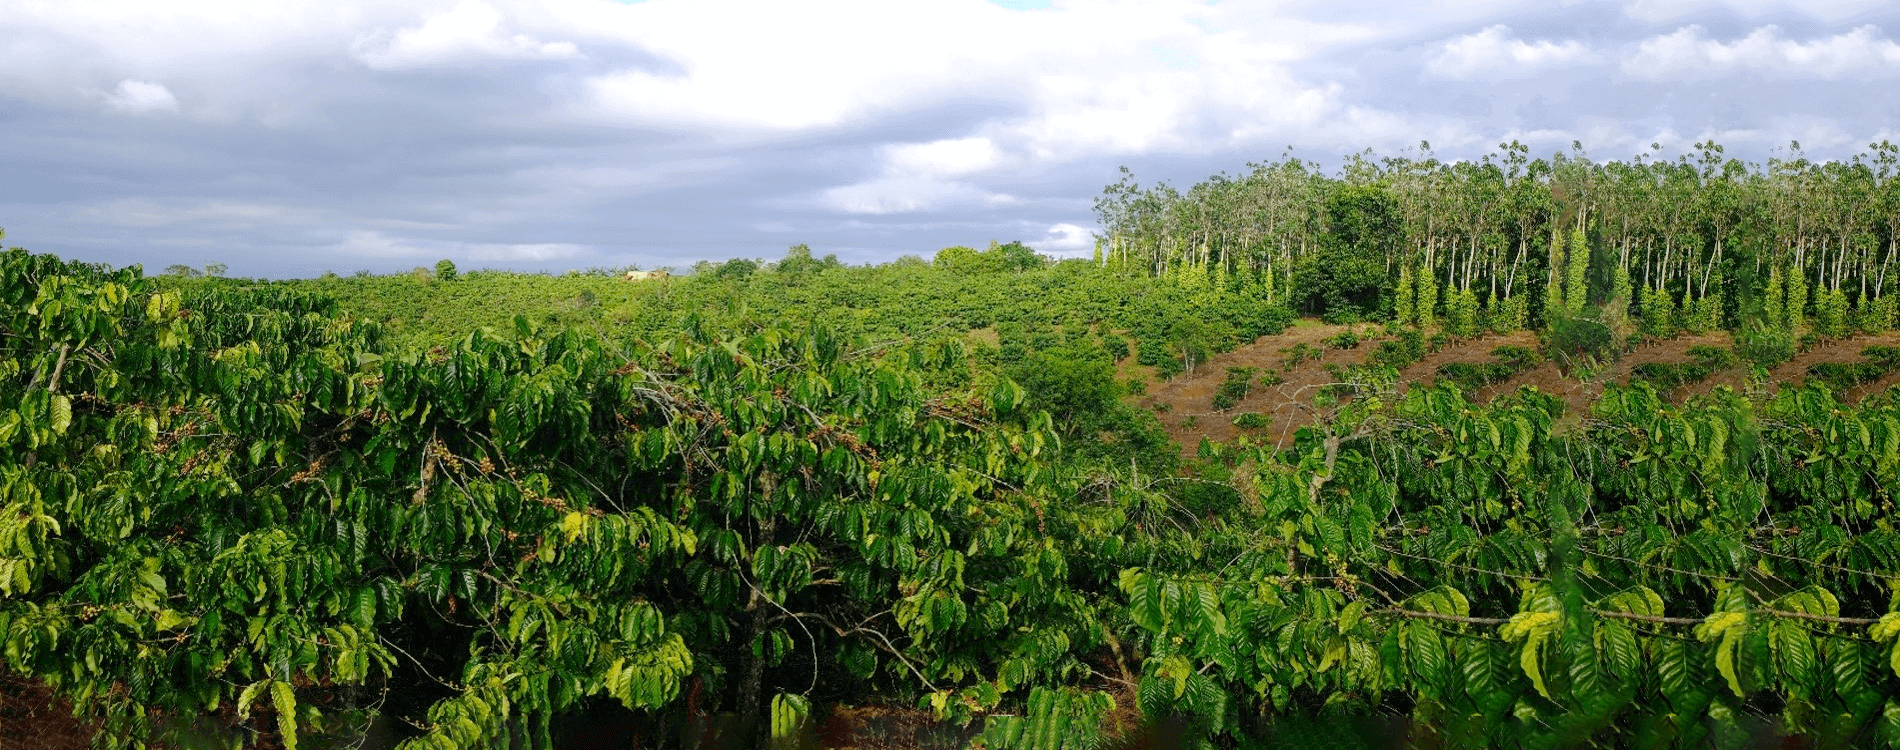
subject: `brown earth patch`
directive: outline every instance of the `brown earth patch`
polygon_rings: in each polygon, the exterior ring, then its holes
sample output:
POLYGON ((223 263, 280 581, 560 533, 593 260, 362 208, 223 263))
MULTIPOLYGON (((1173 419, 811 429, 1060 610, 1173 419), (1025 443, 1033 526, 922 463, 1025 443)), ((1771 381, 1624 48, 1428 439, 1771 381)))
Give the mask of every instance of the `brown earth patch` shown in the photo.
MULTIPOLYGON (((1769 381, 1776 384, 1797 385, 1806 380, 1809 368, 1820 363, 1850 363, 1863 361, 1861 351, 1870 346, 1900 346, 1900 332, 1887 332, 1878 334, 1850 336, 1821 343, 1806 351, 1797 353, 1793 358, 1771 370, 1769 381)), ((1843 396, 1853 400, 1885 388, 1874 388, 1881 382, 1893 383, 1893 372, 1879 381, 1847 392, 1843 396)))
POLYGON ((1326 324, 1311 320, 1299 320, 1281 334, 1260 337, 1253 342, 1217 356, 1188 372, 1155 387, 1137 403, 1146 408, 1164 407, 1158 415, 1171 438, 1180 443, 1183 456, 1193 456, 1202 438, 1217 442, 1231 441, 1243 431, 1231 423, 1241 413, 1256 412, 1270 416, 1268 428, 1245 431, 1282 446, 1290 444, 1293 431, 1321 411, 1311 403, 1321 387, 1335 381, 1325 365, 1347 366, 1362 363, 1377 343, 1363 340, 1355 349, 1329 349, 1322 341, 1347 330, 1366 333, 1371 327, 1326 324), (1229 367, 1249 367, 1279 370, 1283 383, 1264 387, 1256 380, 1247 397, 1230 410, 1216 411, 1211 402, 1229 367), (1287 367, 1285 350, 1305 344, 1320 350, 1320 356, 1287 367))
MULTIPOLYGON (((1630 384, 1636 367, 1648 363, 1671 364, 1693 363, 1696 359, 1688 353, 1695 347, 1704 346, 1732 350, 1734 343, 1732 335, 1726 331, 1717 331, 1706 334, 1687 334, 1673 338, 1646 342, 1620 359, 1613 370, 1613 381, 1625 386, 1630 384)), ((1691 397, 1711 392, 1718 386, 1726 385, 1739 390, 1746 384, 1747 364, 1738 365, 1715 372, 1701 381, 1684 385, 1665 394, 1666 400, 1676 404, 1683 404, 1691 397)))
POLYGON ((1726 331, 1698 335, 1687 334, 1667 339, 1652 339, 1641 344, 1616 361, 1606 372, 1603 380, 1627 385, 1635 368, 1645 364, 1681 364, 1695 361, 1689 353, 1690 349, 1700 346, 1707 346, 1726 349, 1733 346, 1732 336, 1726 331))
MULTIPOLYGON (((1279 335, 1264 336, 1155 387, 1137 402, 1145 408, 1163 407, 1158 415, 1171 438, 1180 443, 1183 457, 1193 456, 1202 439, 1226 443, 1245 433, 1260 441, 1286 448, 1297 429, 1334 410, 1313 405, 1320 388, 1335 381, 1326 365, 1361 365, 1383 339, 1369 336, 1370 326, 1331 325, 1304 318, 1279 335), (1284 383, 1266 388, 1255 383, 1247 398, 1225 413, 1213 410, 1212 399, 1229 367, 1281 368, 1284 383), (1305 343, 1321 349, 1322 357, 1283 368, 1284 350, 1305 343), (1355 349, 1327 349, 1322 340, 1351 328, 1366 337, 1355 349), (1270 415, 1270 425, 1263 429, 1236 429, 1231 420, 1247 411, 1270 415)), ((1528 385, 1563 399, 1570 419, 1585 414, 1608 382, 1628 386, 1635 368, 1647 363, 1675 364, 1693 362, 1688 350, 1702 345, 1732 350, 1735 341, 1727 330, 1645 341, 1586 381, 1564 374, 1557 363, 1548 361, 1475 393, 1476 401, 1483 403, 1528 385)), ((1502 335, 1492 334, 1454 342, 1400 371, 1399 389, 1433 383, 1439 367, 1453 362, 1491 362, 1493 349, 1507 345, 1538 348, 1537 336, 1529 331, 1502 335)), ((1797 385, 1806 379, 1807 368, 1823 362, 1862 362, 1861 350, 1872 345, 1900 346, 1900 332, 1850 337, 1822 344, 1771 370, 1768 382, 1774 386, 1797 385)), ((1740 391, 1749 383, 1746 364, 1716 372, 1700 382, 1688 384, 1666 395, 1670 402, 1680 404, 1725 385, 1740 391)), ((1850 403, 1900 385, 1900 371, 1842 394, 1850 403)))
POLYGON ((1883 393, 1895 387, 1900 387, 1900 370, 1890 373, 1875 381, 1850 389, 1843 394, 1843 399, 1852 403, 1858 403, 1872 396, 1883 393))
POLYGON ((1438 369, 1443 365, 1460 362, 1489 362, 1492 358, 1492 353, 1497 347, 1511 345, 1535 349, 1539 345, 1536 336, 1527 330, 1506 334, 1486 334, 1474 338, 1458 340, 1434 352, 1429 352, 1419 361, 1407 366, 1399 374, 1399 382, 1402 386, 1421 385, 1428 386, 1436 381, 1438 369))
POLYGON ((71 702, 56 697, 43 683, 0 671, 0 747, 9 750, 85 750, 90 747, 96 728, 74 718, 71 702))

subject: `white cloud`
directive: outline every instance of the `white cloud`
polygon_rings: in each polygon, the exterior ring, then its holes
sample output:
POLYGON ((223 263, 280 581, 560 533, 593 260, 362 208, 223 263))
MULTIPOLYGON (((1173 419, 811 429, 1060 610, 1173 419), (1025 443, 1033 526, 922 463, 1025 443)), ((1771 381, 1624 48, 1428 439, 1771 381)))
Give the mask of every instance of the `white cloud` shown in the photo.
POLYGON ((465 62, 488 59, 509 60, 557 60, 580 57, 578 47, 572 42, 543 42, 523 34, 508 35, 503 29, 504 15, 480 0, 466 0, 449 11, 430 18, 419 26, 399 30, 385 43, 374 43, 369 36, 359 40, 356 56, 365 64, 375 69, 395 69, 465 62))
POLYGON ((74 220, 128 227, 170 227, 174 226, 240 228, 267 226, 309 225, 320 221, 322 212, 306 207, 224 200, 196 201, 137 199, 114 200, 74 208, 67 216, 74 220))
POLYGON ((1634 0, 1625 6, 1626 16, 1653 23, 1666 22, 1696 13, 1716 11, 1723 11, 1753 18, 1776 12, 1790 12, 1830 22, 1842 20, 1891 6, 1889 0, 1634 0))
POLYGON ((376 258, 424 257, 432 254, 428 248, 392 237, 373 230, 353 230, 342 241, 325 249, 343 254, 376 258))
POLYGON ((1884 37, 1877 27, 1864 26, 1848 32, 1805 42, 1783 38, 1778 28, 1765 25, 1741 39, 1726 43, 1708 38, 1702 27, 1690 25, 1671 33, 1643 40, 1636 51, 1621 62, 1623 72, 1638 77, 1675 80, 1707 78, 1747 71, 1777 78, 1819 78, 1824 79, 1885 77, 1900 74, 1900 45, 1884 37))
POLYGON ((584 246, 565 243, 529 243, 525 244, 477 243, 397 238, 372 230, 353 230, 343 240, 325 249, 339 254, 385 259, 424 258, 462 258, 475 261, 504 262, 542 262, 576 257, 588 249, 584 246))
POLYGON ((987 192, 967 183, 908 176, 894 176, 874 179, 826 190, 821 194, 821 204, 833 209, 856 214, 887 214, 979 205, 1003 205, 1016 202, 1013 196, 987 192))
POLYGON ((1494 25, 1476 33, 1455 38, 1443 45, 1439 53, 1427 65, 1428 72, 1444 78, 1471 80, 1491 80, 1530 77, 1553 68, 1597 63, 1600 59, 1588 46, 1577 40, 1567 40, 1560 43, 1547 40, 1528 42, 1515 37, 1507 25, 1494 25))
POLYGON ((565 259, 578 256, 585 250, 583 246, 565 243, 499 244, 492 243, 464 244, 461 254, 472 260, 483 261, 547 261, 565 259))
POLYGON ((589 77, 578 114, 596 120, 753 139, 867 123, 887 114, 947 101, 969 100, 997 110, 977 131, 935 142, 895 147, 885 154, 887 163, 902 173, 952 176, 1011 166, 1011 155, 1047 161, 1158 150, 1195 152, 1304 135, 1311 123, 1346 114, 1345 128, 1329 125, 1320 131, 1342 145, 1363 141, 1366 121, 1341 104, 1337 86, 1301 81, 1288 66, 1330 43, 1368 35, 1364 28, 1282 17, 1270 18, 1261 10, 1187 0, 1069 2, 1047 13, 1015 13, 978 0, 891 3, 884 0, 814 0, 797 4, 770 0, 650 0, 621 9, 593 11, 590 21, 675 64, 671 70, 633 69, 589 77))
POLYGON ((121 81, 114 90, 105 94, 105 101, 109 107, 122 113, 137 114, 176 113, 179 108, 179 102, 173 93, 164 85, 133 79, 127 79, 121 81))
POLYGON ((488 258, 532 263, 601 255, 591 246, 510 242, 518 238, 601 237, 600 251, 730 254, 753 249, 757 231, 797 233, 784 239, 849 246, 876 232, 883 249, 900 230, 920 243, 969 244, 999 226, 1060 252, 1087 252, 1088 199, 1122 162, 1178 185, 1279 154, 1291 144, 1303 160, 1430 141, 1446 156, 1467 159, 1515 137, 1546 153, 1581 138, 1594 156, 1615 157, 1663 140, 1672 150, 1711 132, 1751 159, 1794 136, 1814 149, 1892 130, 1884 100, 1857 80, 1895 78, 1893 0, 1646 0, 1606 3, 1463 0, 1212 3, 1202 0, 1062 0, 1044 12, 1011 12, 981 0, 314 0, 0 1, 0 94, 17 114, 0 123, 0 158, 60 200, 23 209, 125 254, 166 241, 229 242, 224 255, 334 241, 329 257, 488 258), (1536 37, 1531 29, 1590 28, 1589 35, 1536 37), (928 212, 927 220, 898 226, 889 215, 928 212), (1758 78, 1829 80, 1762 87, 1758 78), (133 115, 175 117, 163 129, 133 115), (382 75, 379 70, 417 68, 428 75, 382 75), (501 70, 488 62, 542 60, 501 70), (1493 106, 1453 107, 1462 96, 1493 106))
POLYGON ((1053 255, 1087 255, 1093 251, 1095 239, 1092 230, 1072 223, 1058 223, 1048 227, 1045 238, 1030 244, 1041 252, 1053 255))
POLYGON ((884 168, 884 176, 826 190, 821 197, 821 204, 847 213, 884 214, 929 210, 958 205, 1004 204, 1015 201, 1011 196, 987 193, 957 178, 970 176, 1002 165, 1002 155, 990 138, 977 136, 920 143, 887 144, 876 150, 884 168))
POLYGON ((996 166, 1002 156, 990 138, 976 136, 963 138, 938 140, 926 143, 891 145, 885 147, 883 156, 889 170, 895 173, 955 177, 981 172, 996 166))

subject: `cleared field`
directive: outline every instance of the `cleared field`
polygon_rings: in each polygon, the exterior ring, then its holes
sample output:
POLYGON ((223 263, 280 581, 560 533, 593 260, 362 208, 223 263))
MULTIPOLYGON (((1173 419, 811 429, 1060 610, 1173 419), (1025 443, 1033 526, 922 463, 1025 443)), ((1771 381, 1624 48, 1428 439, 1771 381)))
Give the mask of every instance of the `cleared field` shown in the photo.
MULTIPOLYGON (((1337 409, 1323 397, 1326 386, 1341 382, 1338 372, 1368 363, 1371 352, 1394 337, 1365 335, 1376 326, 1335 325, 1304 318, 1279 334, 1263 336, 1154 387, 1137 403, 1157 413, 1170 436, 1181 445, 1183 457, 1193 455, 1201 441, 1228 442, 1244 434, 1285 448, 1297 429, 1337 409), (1228 409, 1214 409, 1213 401, 1233 367, 1276 373, 1280 382, 1265 386, 1256 378, 1244 399, 1228 409), (1265 427, 1237 428, 1234 419, 1243 414, 1266 415, 1265 427), (1349 331, 1362 337, 1353 348, 1332 348, 1327 341, 1349 331)), ((1557 362, 1546 360, 1471 390, 1480 403, 1528 386, 1564 399, 1569 415, 1581 415, 1610 382, 1625 386, 1640 379, 1646 365, 1688 365, 1698 363, 1697 350, 1731 351, 1735 341, 1728 331, 1645 341, 1594 373, 1566 373, 1557 362)), ((1448 342, 1398 371, 1396 393, 1436 382, 1447 365, 1488 363, 1500 347, 1538 348, 1540 343, 1534 332, 1523 331, 1506 334, 1490 334, 1448 342)), ((1820 343, 1767 371, 1768 388, 1801 385, 1817 365, 1851 365, 1863 362, 1866 348, 1900 346, 1900 333, 1852 336, 1820 343)), ((1707 375, 1679 385, 1657 384, 1671 403, 1680 404, 1721 387, 1740 390, 1747 386, 1749 368, 1745 363, 1729 362, 1711 369, 1707 375)), ((1841 391, 1845 400, 1855 403, 1900 384, 1900 369, 1841 391)))

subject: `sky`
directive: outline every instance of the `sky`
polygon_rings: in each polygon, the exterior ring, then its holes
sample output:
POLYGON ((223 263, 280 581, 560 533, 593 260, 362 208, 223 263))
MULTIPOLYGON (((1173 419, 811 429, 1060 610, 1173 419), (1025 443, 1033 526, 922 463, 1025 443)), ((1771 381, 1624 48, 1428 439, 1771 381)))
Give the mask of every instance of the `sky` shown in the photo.
POLYGON ((1334 168, 1350 153, 1401 154, 1427 141, 1438 158, 1478 158, 1515 139, 1544 157, 1580 141, 1593 159, 1674 156, 1711 137, 1735 156, 1762 162, 1799 143, 1809 158, 1847 158, 1878 139, 1900 140, 1900 4, 1889 0, 1355 1, 1327 0, 282 0, 0 0, 0 222, 7 245, 117 266, 225 263, 231 276, 278 277, 400 271, 448 258, 464 269, 687 268, 700 259, 779 258, 796 242, 855 264, 1017 239, 1051 255, 1089 255, 1094 239, 1093 201, 1126 165, 1142 183, 1184 185, 1288 154, 1334 168))

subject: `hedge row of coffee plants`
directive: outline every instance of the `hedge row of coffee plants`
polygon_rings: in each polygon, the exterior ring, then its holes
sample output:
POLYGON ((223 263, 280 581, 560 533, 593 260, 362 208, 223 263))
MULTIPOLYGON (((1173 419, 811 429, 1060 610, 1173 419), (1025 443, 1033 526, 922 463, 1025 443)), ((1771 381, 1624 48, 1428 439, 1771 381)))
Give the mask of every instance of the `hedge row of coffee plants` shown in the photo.
POLYGON ((791 731, 816 706, 886 701, 984 725, 989 747, 1085 747, 1130 716, 1173 720, 1191 743, 1241 747, 1300 720, 1405 716, 1415 740, 1450 747, 1741 747, 1771 728, 1831 747, 1900 747, 1900 533, 1893 528, 1893 488, 1900 487, 1900 405, 1888 396, 1851 407, 1816 385, 1752 402, 1725 390, 1678 408, 1644 385, 1610 389, 1588 414, 1560 421, 1561 402, 1531 390, 1478 407, 1449 387, 1356 398, 1333 419, 1300 430, 1292 447, 1208 446, 1208 461, 1165 475, 1090 455, 1015 383, 971 367, 962 347, 855 342, 816 326, 698 325, 640 342, 521 322, 428 351, 385 345, 374 325, 336 315, 333 301, 285 290, 166 289, 141 276, 14 251, 0 257, 0 650, 6 670, 44 681, 104 722, 103 745, 138 748, 201 715, 243 720, 291 745, 380 713, 407 721, 409 749, 544 745, 551 718, 601 710, 630 712, 652 733, 675 733, 707 712, 733 712, 763 736, 791 731))

